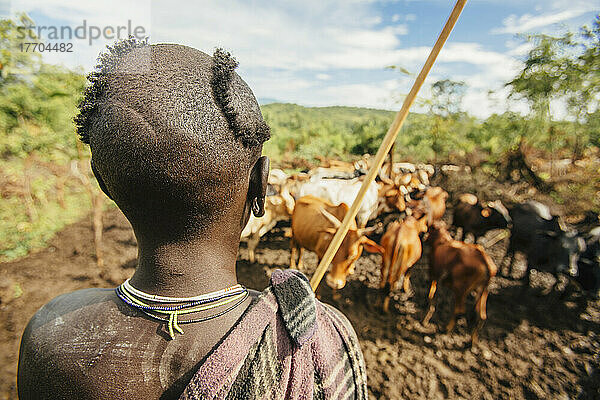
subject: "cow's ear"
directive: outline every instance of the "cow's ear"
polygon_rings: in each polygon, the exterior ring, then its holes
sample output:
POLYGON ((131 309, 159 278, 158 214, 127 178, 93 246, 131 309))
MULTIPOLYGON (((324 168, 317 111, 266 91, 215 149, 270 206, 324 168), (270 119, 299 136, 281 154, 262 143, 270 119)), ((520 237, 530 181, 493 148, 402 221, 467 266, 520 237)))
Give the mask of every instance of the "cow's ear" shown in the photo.
POLYGON ((367 252, 384 254, 385 253, 385 249, 384 248, 365 236, 362 236, 359 242, 367 252))
POLYGON ((484 218, 488 218, 491 214, 491 209, 486 207, 487 208, 485 208, 481 210, 481 214, 484 218))

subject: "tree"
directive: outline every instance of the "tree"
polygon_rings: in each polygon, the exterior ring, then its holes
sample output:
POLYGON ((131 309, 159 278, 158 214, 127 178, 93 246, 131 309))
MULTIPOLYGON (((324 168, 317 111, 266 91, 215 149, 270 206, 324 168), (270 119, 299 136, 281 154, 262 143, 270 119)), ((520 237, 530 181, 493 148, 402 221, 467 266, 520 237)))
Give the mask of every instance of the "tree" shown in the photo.
POLYGON ((571 135, 574 158, 579 158, 585 145, 589 140, 584 126, 599 106, 600 84, 600 16, 596 16, 591 28, 583 26, 578 34, 567 32, 560 36, 538 34, 522 36, 534 45, 524 61, 523 68, 515 78, 506 84, 511 90, 511 97, 520 97, 526 99, 529 103, 534 117, 532 122, 537 129, 532 130, 541 138, 545 136, 551 150, 554 150, 555 138, 549 133, 552 122, 552 116, 550 112, 550 101, 557 99, 564 101, 571 116, 576 122, 576 126, 571 135))
POLYGON ((431 88, 432 96, 428 103, 430 112, 434 117, 434 122, 432 130, 432 149, 437 159, 440 154, 443 154, 448 146, 444 146, 450 139, 452 135, 458 134, 453 128, 457 120, 461 110, 462 99, 466 90, 466 86, 464 82, 458 82, 447 79, 433 82, 431 88))
POLYGON ((33 39, 29 37, 26 39, 19 34, 19 28, 22 27, 34 25, 34 21, 23 13, 17 15, 16 19, 0 19, 0 86, 12 81, 17 80, 25 73, 29 74, 35 72, 39 66, 41 58, 39 53, 22 51, 21 45, 25 42, 40 42, 37 38, 33 39))
POLYGON ((0 158, 6 158, 10 156, 25 157, 35 151, 41 152, 44 159, 71 158, 76 157, 75 146, 76 137, 72 120, 76 110, 77 101, 85 86, 85 78, 81 73, 58 66, 42 63, 38 53, 20 51, 20 43, 31 42, 31 38, 21 38, 16 28, 33 24, 32 20, 25 14, 21 14, 15 19, 0 19, 0 63, 2 67, 0 81, 0 158))
POLYGON ((446 118, 457 115, 461 110, 462 101, 466 90, 466 86, 464 82, 459 82, 446 79, 434 82, 431 87, 432 95, 432 100, 430 110, 433 114, 446 118))

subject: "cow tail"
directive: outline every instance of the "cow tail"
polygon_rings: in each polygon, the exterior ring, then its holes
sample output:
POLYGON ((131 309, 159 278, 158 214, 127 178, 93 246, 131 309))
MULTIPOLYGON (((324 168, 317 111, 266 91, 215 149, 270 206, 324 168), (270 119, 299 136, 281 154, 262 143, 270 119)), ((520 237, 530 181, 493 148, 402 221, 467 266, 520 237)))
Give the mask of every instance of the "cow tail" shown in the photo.
POLYGON ((402 258, 401 252, 404 250, 400 239, 400 234, 397 234, 394 245, 394 249, 390 267, 389 275, 388 276, 388 280, 393 279, 395 276, 396 272, 400 267, 399 263, 401 262, 402 258))

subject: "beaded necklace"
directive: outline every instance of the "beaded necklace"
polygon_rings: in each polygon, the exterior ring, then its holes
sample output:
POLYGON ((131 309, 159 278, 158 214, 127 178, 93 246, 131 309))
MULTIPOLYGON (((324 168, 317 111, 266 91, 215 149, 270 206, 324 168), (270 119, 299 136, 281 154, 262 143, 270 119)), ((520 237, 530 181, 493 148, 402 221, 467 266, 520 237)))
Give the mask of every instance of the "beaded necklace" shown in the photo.
POLYGON ((228 288, 197 296, 186 298, 171 297, 149 294, 136 289, 130 284, 129 279, 115 289, 117 296, 128 305, 141 311, 152 318, 166 323, 170 338, 174 339, 175 335, 174 330, 183 335, 184 332, 178 324, 185 324, 206 321, 221 316, 239 306, 248 296, 248 292, 246 288, 238 284, 228 288), (231 303, 235 303, 220 312, 204 317, 180 321, 178 320, 178 316, 184 314, 189 314, 202 311, 210 310, 231 303), (165 303, 171 305, 150 305, 141 300, 147 300, 159 303, 165 303), (159 315, 169 316, 165 318, 159 315))
POLYGON ((176 303, 207 300, 211 301, 228 292, 233 292, 246 289, 241 284, 237 284, 233 286, 223 289, 205 294, 192 297, 178 298, 180 297, 169 297, 146 293, 135 288, 130 283, 130 279, 128 279, 122 284, 126 289, 127 291, 142 299, 162 303, 176 303))

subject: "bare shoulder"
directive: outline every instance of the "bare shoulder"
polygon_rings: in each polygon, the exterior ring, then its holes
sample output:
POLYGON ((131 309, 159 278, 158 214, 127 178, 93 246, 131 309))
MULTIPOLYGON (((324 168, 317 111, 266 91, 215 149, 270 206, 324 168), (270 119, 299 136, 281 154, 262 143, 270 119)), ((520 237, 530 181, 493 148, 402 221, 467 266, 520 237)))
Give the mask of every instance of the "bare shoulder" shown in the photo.
POLYGON ((44 398, 43 393, 57 393, 52 387, 61 380, 56 380, 56 376, 68 376, 72 374, 64 368, 73 365, 71 356, 73 352, 92 352, 97 350, 89 348, 92 343, 90 339, 99 334, 106 328, 100 322, 100 316, 113 317, 119 312, 114 291, 110 289, 86 289, 56 297, 37 311, 28 324, 23 334, 19 354, 18 377, 18 385, 19 395, 21 399, 36 398, 44 398))
POLYGON ((197 369, 198 364, 229 330, 245 309, 240 308, 237 314, 229 313, 221 318, 184 326, 185 334, 178 335, 176 340, 171 340, 164 325, 123 303, 112 289, 88 289, 60 296, 48 303, 35 314, 24 332, 20 351, 17 384, 20 399, 110 399, 125 398, 133 400, 174 399, 178 398, 197 369))
POLYGON ((113 289, 104 289, 92 288, 90 289, 85 289, 58 296, 39 309, 29 322, 23 334, 23 341, 30 340, 38 340, 43 339, 50 340, 55 335, 38 337, 38 333, 40 330, 47 334, 54 333, 58 335, 65 329, 69 329, 69 325, 64 324, 66 321, 73 322, 83 322, 91 320, 99 315, 93 312, 102 311, 106 312, 111 309, 117 310, 117 298, 113 289))

